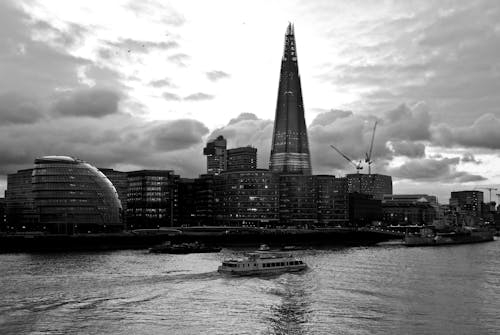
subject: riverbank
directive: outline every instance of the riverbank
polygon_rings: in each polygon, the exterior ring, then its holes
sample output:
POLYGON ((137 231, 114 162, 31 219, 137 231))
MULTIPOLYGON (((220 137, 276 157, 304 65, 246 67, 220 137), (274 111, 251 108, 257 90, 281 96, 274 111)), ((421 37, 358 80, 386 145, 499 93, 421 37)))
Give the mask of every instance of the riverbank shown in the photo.
POLYGON ((253 246, 266 243, 271 246, 296 245, 330 245, 334 246, 339 245, 355 246, 370 245, 389 240, 395 236, 385 232, 377 231, 359 230, 351 228, 311 229, 241 229, 225 227, 211 228, 182 228, 166 230, 147 230, 108 234, 89 234, 67 235, 41 234, 8 234, 0 235, 0 252, 4 253, 13 252, 44 252, 89 251, 135 249, 144 249, 168 241, 173 243, 192 242, 196 241, 210 245, 216 245, 224 247, 239 246, 253 246))

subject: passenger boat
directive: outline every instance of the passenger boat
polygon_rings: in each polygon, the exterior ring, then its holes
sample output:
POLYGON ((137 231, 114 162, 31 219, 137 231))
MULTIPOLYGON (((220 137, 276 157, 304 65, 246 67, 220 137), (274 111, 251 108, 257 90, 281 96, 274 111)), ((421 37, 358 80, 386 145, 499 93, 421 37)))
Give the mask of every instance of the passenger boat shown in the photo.
POLYGON ((282 252, 260 251, 249 253, 244 259, 234 259, 224 260, 221 266, 218 267, 218 272, 227 274, 244 276, 247 275, 254 275, 277 274, 288 272, 297 272, 305 270, 307 266, 303 261, 293 257, 291 253, 282 252))
POLYGON ((157 246, 152 247, 149 251, 151 253, 162 253, 177 254, 200 253, 213 253, 222 251, 220 247, 207 246, 201 243, 196 242, 192 243, 171 244, 169 241, 165 243, 157 246))

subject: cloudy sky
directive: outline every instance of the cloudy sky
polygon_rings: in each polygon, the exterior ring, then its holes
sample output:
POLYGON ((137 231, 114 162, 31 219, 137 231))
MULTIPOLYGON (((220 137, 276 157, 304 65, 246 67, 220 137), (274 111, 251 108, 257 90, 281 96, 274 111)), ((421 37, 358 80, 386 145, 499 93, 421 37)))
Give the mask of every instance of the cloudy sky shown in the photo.
POLYGON ((173 169, 182 176, 193 177, 204 171, 203 145, 207 139, 219 134, 226 136, 231 147, 251 144, 259 149, 259 167, 267 167, 268 162, 285 29, 289 21, 294 22, 314 173, 342 175, 355 170, 328 146, 334 144, 354 159, 361 159, 368 148, 374 121, 378 120, 373 156, 373 172, 392 174, 396 193, 419 192, 438 195, 441 202, 447 203, 450 191, 486 186, 500 187, 500 6, 497 1, 346 1, 342 0, 292 1, 75 1, 5 1, 0 2, 0 195, 6 186, 6 174, 31 166, 35 157, 49 154, 72 155, 98 166, 127 170, 143 168, 173 169))

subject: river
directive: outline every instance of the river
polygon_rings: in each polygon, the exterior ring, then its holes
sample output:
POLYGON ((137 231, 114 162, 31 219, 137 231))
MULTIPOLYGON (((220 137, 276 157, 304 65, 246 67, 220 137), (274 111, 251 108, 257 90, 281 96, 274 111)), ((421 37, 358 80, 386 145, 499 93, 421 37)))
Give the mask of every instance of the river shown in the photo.
POLYGON ((0 334, 494 334, 500 334, 500 241, 486 243, 439 247, 408 248, 401 246, 386 246, 318 249, 294 252, 310 266, 306 272, 269 277, 252 277, 236 278, 219 275, 215 270, 224 258, 241 256, 247 249, 224 249, 218 254, 196 254, 184 255, 150 254, 145 250, 56 254, 0 254, 0 334))

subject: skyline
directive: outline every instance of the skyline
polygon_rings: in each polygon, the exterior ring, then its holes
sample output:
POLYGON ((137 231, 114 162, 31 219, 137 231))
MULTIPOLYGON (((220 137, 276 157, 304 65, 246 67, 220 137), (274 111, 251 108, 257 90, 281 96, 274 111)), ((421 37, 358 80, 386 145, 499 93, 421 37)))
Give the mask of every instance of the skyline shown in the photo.
POLYGON ((490 2, 478 1, 465 4, 452 0, 438 7, 430 3, 387 2, 379 6, 360 1, 349 4, 319 1, 312 4, 286 3, 236 5, 229 2, 207 3, 190 1, 166 6, 157 2, 108 4, 81 2, 81 6, 57 1, 45 2, 27 1, 18 6, 10 2, 0 4, 2 54, 0 68, 8 80, 0 81, 0 195, 5 188, 5 174, 31 166, 35 157, 52 154, 73 155, 97 165, 125 170, 144 168, 174 169, 179 174, 189 177, 202 173, 205 165, 202 149, 208 139, 220 134, 226 137, 230 147, 252 145, 258 148, 260 168, 268 165, 284 29, 289 20, 295 23, 305 108, 309 135, 313 173, 342 174, 354 172, 328 145, 334 144, 354 159, 362 159, 367 151, 374 119, 379 120, 374 150, 373 173, 386 173, 394 177, 395 193, 426 193, 438 195, 441 202, 447 202, 451 190, 472 189, 478 185, 499 185, 500 177, 495 168, 500 161, 499 103, 500 73, 500 10, 490 2), (102 13, 116 12, 112 21, 102 13), (437 180, 443 183, 439 192, 435 192, 437 180), (232 15, 217 14, 223 9, 232 15), (215 17, 219 24, 209 24, 215 17))

